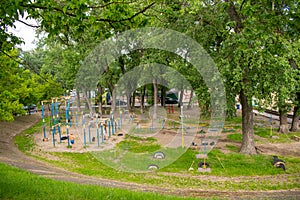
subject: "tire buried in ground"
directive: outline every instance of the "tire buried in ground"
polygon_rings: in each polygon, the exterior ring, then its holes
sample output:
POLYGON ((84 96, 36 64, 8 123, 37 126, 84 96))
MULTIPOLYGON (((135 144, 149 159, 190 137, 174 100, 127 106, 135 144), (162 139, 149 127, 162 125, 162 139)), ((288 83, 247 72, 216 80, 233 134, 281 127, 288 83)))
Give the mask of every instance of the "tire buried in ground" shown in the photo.
POLYGON ((148 170, 154 170, 152 171, 157 170, 159 169, 159 166, 155 164, 151 164, 148 166, 148 170))
POLYGON ((163 152, 159 151, 155 153, 154 152, 153 158, 156 159, 165 159, 165 154, 163 152))

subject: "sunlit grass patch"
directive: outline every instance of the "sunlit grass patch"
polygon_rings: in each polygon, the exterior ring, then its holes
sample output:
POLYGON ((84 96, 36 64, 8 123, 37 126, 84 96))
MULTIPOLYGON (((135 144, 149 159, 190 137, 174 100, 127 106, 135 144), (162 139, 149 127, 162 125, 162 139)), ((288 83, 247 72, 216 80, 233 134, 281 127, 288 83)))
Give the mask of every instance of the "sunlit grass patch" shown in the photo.
POLYGON ((149 152, 153 152, 160 149, 161 147, 160 145, 155 142, 158 140, 152 137, 141 137, 130 135, 126 135, 125 140, 124 140, 117 144, 117 148, 124 150, 125 149, 132 152, 137 153, 149 152))
POLYGON ((233 134, 226 135, 228 136, 226 137, 234 142, 241 142, 242 140, 242 134, 238 133, 235 133, 233 134))
POLYGON ((233 152, 238 152, 239 148, 239 147, 232 145, 227 144, 226 147, 227 149, 233 152))
POLYGON ((29 151, 30 151, 35 147, 34 134, 42 131, 42 121, 40 121, 40 122, 29 128, 25 130, 20 134, 16 135, 14 139, 14 143, 16 144, 20 151, 24 152, 29 151))
MULTIPOLYGON (((128 190, 115 188, 110 188, 90 185, 86 185, 66 182, 58 181, 46 178, 26 172, 22 170, 0 163, 0 173, 1 177, 0 182, 0 199, 47 199, 51 200, 64 199, 108 199, 112 200, 127 199, 156 199, 184 199, 179 197, 170 196, 147 192, 136 192, 128 190)), ((183 198, 185 199, 195 199, 193 198, 183 198)))

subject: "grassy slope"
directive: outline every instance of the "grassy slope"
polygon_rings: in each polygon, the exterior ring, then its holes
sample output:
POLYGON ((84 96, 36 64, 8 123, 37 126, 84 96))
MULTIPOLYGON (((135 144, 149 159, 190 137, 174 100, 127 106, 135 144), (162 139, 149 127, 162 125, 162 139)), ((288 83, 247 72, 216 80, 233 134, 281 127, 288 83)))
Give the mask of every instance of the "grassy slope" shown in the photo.
MULTIPOLYGON (((83 185, 53 180, 29 173, 19 169, 0 163, 0 199, 45 199, 49 200, 54 199, 54 200, 63 199, 74 199, 78 200, 83 199, 105 199, 109 200, 130 199, 143 199, 148 200, 155 199, 168 199, 172 200, 183 199, 178 197, 169 196, 156 194, 154 193, 136 192, 113 188, 106 188, 97 186, 87 185, 83 185)), ((183 198, 185 199, 193 199, 191 198, 183 198)))
MULTIPOLYGON (((242 179, 239 183, 235 184, 231 183, 225 187, 221 182, 208 184, 207 180, 203 179, 192 179, 189 177, 184 177, 168 176, 163 173, 149 174, 151 175, 125 173, 108 167, 97 160, 89 153, 80 154, 78 153, 47 153, 54 157, 59 159, 51 160, 39 156, 38 158, 69 170, 87 175, 132 182, 162 186, 181 187, 188 187, 195 188, 200 187, 210 189, 249 189, 249 184, 252 184, 246 180, 242 179)), ((231 153, 225 154, 216 149, 210 152, 208 161, 212 168, 212 175, 221 176, 258 176, 284 174, 282 170, 273 167, 271 163, 272 159, 271 156, 261 155, 250 156, 238 154, 235 146, 228 145, 229 149, 231 149, 231 153)), ((199 161, 195 159, 195 155, 200 152, 189 150, 176 161, 167 167, 158 171, 163 172, 180 173, 192 175, 199 175, 197 171, 189 172, 187 170, 194 160, 193 168, 197 170, 197 165, 199 161)), ((290 180, 281 184, 277 182, 266 182, 262 184, 255 184, 254 182, 250 189, 257 190, 284 189, 289 189, 300 188, 299 180, 290 180)), ((25 151, 31 149, 33 145, 28 135, 41 130, 41 127, 36 126, 31 129, 26 130, 25 132, 17 137, 15 141, 21 150, 25 151)), ((300 158, 284 157, 287 164, 287 174, 298 174, 300 171, 300 158)), ((234 129, 230 139, 240 142, 241 135, 234 130, 240 128, 233 125, 240 122, 238 118, 229 122, 234 129)), ((137 138, 133 138, 131 145, 132 150, 139 152, 145 148, 139 144, 137 138)), ((262 136, 262 132, 267 132, 268 128, 264 130, 255 131, 262 136)), ((156 141, 148 141, 147 145, 156 148, 151 142, 156 141)))

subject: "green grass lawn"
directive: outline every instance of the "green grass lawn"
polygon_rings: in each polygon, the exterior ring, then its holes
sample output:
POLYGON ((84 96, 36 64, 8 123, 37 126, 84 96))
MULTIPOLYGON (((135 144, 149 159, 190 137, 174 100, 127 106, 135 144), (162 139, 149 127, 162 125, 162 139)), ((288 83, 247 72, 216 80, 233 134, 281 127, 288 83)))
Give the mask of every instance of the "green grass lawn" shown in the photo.
POLYGON ((16 135, 14 139, 14 143, 16 144, 20 151, 26 152, 32 150, 33 147, 34 149, 35 143, 33 136, 34 133, 39 132, 42 130, 42 121, 40 121, 40 122, 31 127, 32 128, 27 129, 20 134, 16 135))
POLYGON ((229 134, 228 133, 227 138, 234 142, 242 142, 242 134, 240 133, 231 133, 233 134, 229 134))
POLYGON ((160 149, 161 148, 160 145, 156 144, 157 139, 150 137, 143 138, 131 135, 126 135, 124 140, 121 142, 117 144, 117 147, 121 149, 127 149, 132 152, 136 153, 149 152, 153 152, 160 149))
MULTIPOLYGON (((164 187, 180 187, 196 188, 200 187, 204 189, 218 189, 235 190, 243 188, 246 189, 251 184, 252 190, 291 189, 300 188, 299 179, 293 179, 283 183, 265 181, 265 182, 255 185, 251 177, 285 174, 298 174, 300 171, 300 158, 283 157, 287 164, 287 168, 286 172, 272 166, 272 156, 258 155, 252 156, 248 156, 236 153, 225 154, 216 149, 209 153, 207 162, 209 163, 212 170, 211 176, 212 175, 223 177, 250 177, 248 178, 242 178, 236 183, 232 182, 226 185, 221 181, 209 181, 204 177, 201 179, 195 178, 202 174, 196 171, 197 165, 200 161, 194 157, 198 153, 193 150, 188 150, 180 158, 170 165, 155 172, 143 173, 131 173, 119 171, 109 167, 94 159, 92 155, 88 153, 51 153, 60 159, 57 161, 51 161, 51 163, 69 170, 79 173, 91 176, 99 177, 128 182, 133 182, 164 187), (187 171, 191 165, 195 170, 193 171, 187 171), (178 173, 185 175, 183 176, 174 176, 171 174, 176 174, 178 173), (190 177, 196 176, 194 179, 190 177)), ((48 162, 50 160, 44 160, 48 162)))
POLYGON ((183 198, 171 196, 162 195, 154 193, 137 192, 114 188, 106 188, 98 186, 86 185, 72 183, 60 181, 53 180, 29 173, 19 169, 0 163, 0 199, 18 199, 22 200, 29 199, 48 199, 46 200, 73 199, 79 200, 88 199, 103 199, 107 200, 132 199, 158 200, 163 199, 175 200, 180 199, 195 199, 193 198, 183 198))
MULTIPOLYGON (((289 173, 300 173, 300 168, 299 164, 300 162, 300 158, 290 158, 288 157, 284 158, 287 162, 288 168, 286 172, 273 167, 272 164, 272 156, 266 155, 255 155, 251 156, 235 153, 236 147, 231 154, 225 154, 216 149, 213 150, 208 153, 208 158, 207 162, 211 165, 212 171, 212 175, 232 177, 230 176, 256 176, 271 175, 289 173)), ((176 161, 167 167, 160 171, 179 172, 186 172, 189 167, 189 163, 191 165, 193 160, 195 161, 192 167, 196 168, 200 161, 195 159, 195 154, 198 154, 193 150, 189 150, 184 154, 176 161)))
POLYGON ((225 124, 229 125, 230 124, 236 125, 237 124, 242 124, 242 117, 240 116, 236 117, 233 117, 229 119, 226 119, 226 120, 225 124))
POLYGON ((293 135, 300 137, 300 132, 292 132, 284 134, 282 133, 278 133, 274 127, 265 128, 259 127, 255 127, 254 130, 255 135, 257 135, 263 138, 269 139, 268 140, 268 142, 273 143, 283 143, 292 142, 295 141, 291 139, 293 135), (273 136, 274 138, 270 137, 273 136))

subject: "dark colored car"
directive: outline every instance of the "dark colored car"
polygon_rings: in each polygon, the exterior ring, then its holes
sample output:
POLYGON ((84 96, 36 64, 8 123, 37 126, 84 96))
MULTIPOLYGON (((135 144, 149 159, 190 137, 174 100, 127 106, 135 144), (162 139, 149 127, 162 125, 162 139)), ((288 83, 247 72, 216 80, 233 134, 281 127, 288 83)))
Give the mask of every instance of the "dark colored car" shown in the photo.
MULTIPOLYGON (((128 104, 126 102, 119 99, 117 99, 116 102, 116 104, 114 105, 119 106, 123 106, 128 104)), ((109 102, 108 105, 111 105, 111 102, 109 102)))
POLYGON ((118 99, 117 101, 116 99, 116 106, 123 106, 128 104, 124 101, 118 99))
POLYGON ((31 114, 37 112, 37 106, 34 104, 29 104, 31 105, 24 106, 23 109, 27 111, 27 114, 31 114))
POLYGON ((178 100, 176 99, 174 99, 170 97, 166 97, 165 100, 165 104, 178 104, 178 100))

